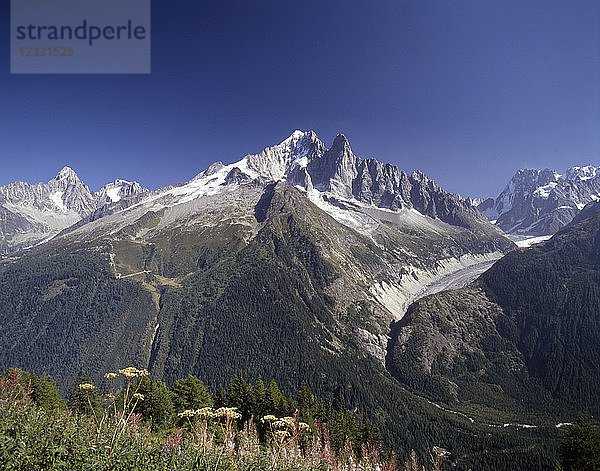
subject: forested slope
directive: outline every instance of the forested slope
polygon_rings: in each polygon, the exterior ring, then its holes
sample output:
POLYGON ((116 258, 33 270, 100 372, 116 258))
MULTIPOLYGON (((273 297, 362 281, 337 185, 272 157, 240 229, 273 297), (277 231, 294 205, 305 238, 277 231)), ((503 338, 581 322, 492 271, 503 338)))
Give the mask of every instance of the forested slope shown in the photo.
POLYGON ((480 465, 495 469, 513 469, 516 463, 531 465, 530 469, 542 469, 552 463, 556 432, 552 429, 530 431, 492 430, 443 411, 406 391, 367 350, 356 332, 356 325, 376 331, 390 321, 367 303, 337 303, 331 292, 350 259, 344 251, 351 251, 341 243, 365 241, 361 254, 371 264, 364 269, 375 271, 382 264, 379 248, 335 222, 288 184, 274 186, 255 207, 256 235, 247 241, 248 227, 227 220, 186 231, 187 226, 157 230, 141 241, 134 236, 160 226, 157 213, 92 244, 52 242, 14 260, 2 262, 1 284, 8 287, 0 311, 3 324, 2 343, 10 353, 2 356, 2 368, 14 366, 54 376, 63 390, 69 387, 69 379, 88 372, 93 379, 130 364, 147 365, 152 374, 172 385, 176 379, 192 374, 202 378, 213 391, 240 372, 251 379, 261 376, 275 379, 284 392, 297 390, 304 381, 320 400, 343 397, 350 410, 366 415, 381 431, 386 443, 405 457, 412 448, 425 457, 434 445, 448 449, 458 470, 480 465), (340 252, 337 265, 323 257, 324 250, 340 252))
POLYGON ((593 216, 562 230, 545 243, 510 253, 484 273, 474 287, 436 294, 423 299, 412 305, 405 318, 394 326, 388 365, 394 375, 414 389, 444 402, 468 408, 478 405, 526 414, 537 412, 557 418, 574 417, 577 411, 588 410, 594 414, 600 412, 600 289, 600 215, 593 216))

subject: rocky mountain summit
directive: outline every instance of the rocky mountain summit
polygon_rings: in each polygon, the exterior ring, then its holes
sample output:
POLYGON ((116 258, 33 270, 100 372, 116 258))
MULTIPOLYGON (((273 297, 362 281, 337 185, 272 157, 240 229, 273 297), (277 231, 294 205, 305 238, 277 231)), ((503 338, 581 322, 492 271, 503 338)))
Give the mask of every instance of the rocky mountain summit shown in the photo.
POLYGON ((134 195, 146 192, 138 183, 119 180, 108 184, 96 192, 92 192, 80 179, 72 168, 65 166, 50 182, 33 184, 17 181, 0 187, 0 253, 32 245, 51 237, 102 207, 134 195))
POLYGON ((375 159, 362 159, 354 154, 346 137, 342 134, 338 134, 329 150, 318 138, 314 132, 295 131, 290 137, 277 146, 268 148, 259 154, 246 156, 244 160, 238 163, 238 168, 244 167, 261 176, 274 180, 284 179, 310 193, 314 191, 327 195, 329 201, 354 201, 369 206, 396 211, 406 209, 414 209, 424 215, 455 225, 472 228, 486 220, 473 206, 468 200, 458 195, 447 193, 419 170, 409 174, 388 163, 382 163, 375 159))
POLYGON ((519 170, 496 199, 489 198, 477 204, 477 208, 492 220, 496 220, 496 225, 508 233, 534 236, 551 235, 569 223, 583 208, 587 204, 600 199, 600 170, 596 167, 589 165, 582 167, 572 167, 562 174, 550 169, 538 170, 519 170))
POLYGON ((144 193, 148 191, 136 182, 130 182, 122 179, 118 179, 113 182, 109 183, 103 187, 95 194, 96 204, 96 208, 118 202, 125 198, 144 193))

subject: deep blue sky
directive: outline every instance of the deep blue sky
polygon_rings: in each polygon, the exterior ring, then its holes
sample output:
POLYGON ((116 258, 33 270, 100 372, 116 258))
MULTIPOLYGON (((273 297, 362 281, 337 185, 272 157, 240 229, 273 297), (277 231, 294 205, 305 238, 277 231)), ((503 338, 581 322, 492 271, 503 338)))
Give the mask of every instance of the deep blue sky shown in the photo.
POLYGON ((2 1, 0 39, 5 60, 0 72, 0 185, 18 179, 33 182, 50 180, 63 165, 71 165, 93 190, 118 177, 137 180, 149 188, 188 180, 215 160, 230 162, 282 140, 295 129, 315 130, 328 147, 338 132, 344 132, 357 155, 392 162, 407 171, 419 168, 450 191, 476 196, 497 195, 515 171, 522 167, 549 167, 562 170, 571 165, 600 162, 600 1, 488 1, 305 0, 301 1, 153 0, 152 74, 147 76, 123 75, 9 75, 9 1, 2 1))

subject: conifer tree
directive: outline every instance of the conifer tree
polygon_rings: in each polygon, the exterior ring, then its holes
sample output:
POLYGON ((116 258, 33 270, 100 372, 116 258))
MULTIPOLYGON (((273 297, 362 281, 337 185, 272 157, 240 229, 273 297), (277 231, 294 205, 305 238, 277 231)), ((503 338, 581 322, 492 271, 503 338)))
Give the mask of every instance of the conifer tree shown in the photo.
POLYGON ((252 416, 253 402, 253 391, 251 387, 241 375, 236 375, 231 381, 227 391, 226 400, 228 406, 237 408, 242 415, 242 422, 247 420, 252 416))
POLYGON ((575 425, 568 430, 567 435, 563 441, 560 448, 564 471, 600 471, 600 432, 592 425, 590 414, 581 414, 575 425))
POLYGON ((266 408, 265 404, 266 396, 266 388, 262 379, 260 376, 255 382, 252 389, 253 401, 253 408, 252 413, 256 419, 259 419, 265 415, 266 415, 266 408))
POLYGON ((203 382, 195 376, 190 375, 186 378, 177 380, 173 387, 173 404, 177 413, 182 412, 185 410, 194 410, 213 405, 212 399, 209 393, 204 386, 203 382))
POLYGON ((265 404, 266 412, 278 416, 282 416, 288 413, 288 406, 286 398, 280 390, 275 380, 271 380, 267 388, 265 399, 265 404))
POLYGON ((151 421, 152 425, 155 429, 166 428, 170 426, 174 417, 174 408, 171 396, 171 392, 168 388, 165 383, 159 380, 154 381, 149 377, 141 377, 139 387, 136 391, 144 397, 137 401, 135 412, 141 413, 143 418, 148 421, 151 421))
POLYGON ((46 410, 53 410, 65 408, 66 405, 59 392, 56 382, 45 374, 40 377, 38 377, 32 374, 33 378, 32 383, 33 392, 32 397, 35 403, 46 410))

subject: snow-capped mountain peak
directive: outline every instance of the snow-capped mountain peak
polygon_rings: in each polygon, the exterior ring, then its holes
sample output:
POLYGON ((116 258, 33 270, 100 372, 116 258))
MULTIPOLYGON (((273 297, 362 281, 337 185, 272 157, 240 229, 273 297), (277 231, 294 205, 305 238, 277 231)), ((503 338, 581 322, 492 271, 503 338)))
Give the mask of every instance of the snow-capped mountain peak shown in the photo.
POLYGON ((147 192, 148 190, 144 188, 138 183, 120 179, 118 179, 113 182, 109 183, 100 189, 96 194, 99 206, 106 204, 115 203, 128 196, 141 193, 147 192))
POLYGON ((565 225, 587 204, 600 198, 600 170, 592 165, 570 167, 563 175, 551 169, 521 169, 516 173, 502 192, 496 199, 489 198, 478 205, 478 208, 506 232, 538 236, 552 234, 565 225))
POLYGON ((295 130, 291 135, 280 143, 279 146, 283 146, 292 147, 296 145, 298 141, 299 141, 308 133, 303 131, 297 130, 295 130))
POLYGON ((53 179, 47 183, 52 186, 57 186, 62 188, 66 188, 68 186, 74 186, 82 184, 82 183, 77 174, 70 166, 64 166, 53 179))
POLYGON ((568 169, 565 175, 565 179, 574 181, 579 180, 579 181, 588 180, 595 178, 598 174, 599 168, 591 165, 585 166, 575 166, 568 169))
POLYGON ((291 135, 276 146, 268 147, 258 154, 250 154, 245 157, 248 168, 263 177, 274 181, 278 181, 291 174, 295 169, 305 167, 315 158, 319 156, 324 152, 325 148, 324 144, 318 139, 315 133, 311 131, 306 132, 296 130, 291 135))

